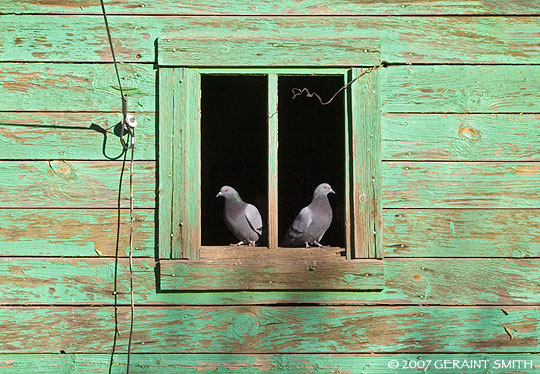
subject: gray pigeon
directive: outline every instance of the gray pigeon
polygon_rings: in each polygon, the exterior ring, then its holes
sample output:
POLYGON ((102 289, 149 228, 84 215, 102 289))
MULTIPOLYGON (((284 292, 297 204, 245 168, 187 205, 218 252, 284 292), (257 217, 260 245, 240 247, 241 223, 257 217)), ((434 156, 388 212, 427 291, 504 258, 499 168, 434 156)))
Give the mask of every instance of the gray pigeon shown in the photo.
POLYGON ((255 246, 255 244, 262 234, 262 218, 257 208, 253 205, 244 202, 236 190, 229 186, 223 186, 215 197, 224 197, 225 203, 223 214, 224 220, 227 227, 240 241, 239 243, 230 245, 239 245, 247 244, 250 246, 255 246))
POLYGON ((304 246, 309 249, 310 244, 322 247, 319 242, 331 224, 332 218, 332 210, 327 195, 330 193, 335 193, 329 184, 323 183, 316 187, 311 203, 306 207, 301 210, 289 228, 282 243, 283 246, 304 246))

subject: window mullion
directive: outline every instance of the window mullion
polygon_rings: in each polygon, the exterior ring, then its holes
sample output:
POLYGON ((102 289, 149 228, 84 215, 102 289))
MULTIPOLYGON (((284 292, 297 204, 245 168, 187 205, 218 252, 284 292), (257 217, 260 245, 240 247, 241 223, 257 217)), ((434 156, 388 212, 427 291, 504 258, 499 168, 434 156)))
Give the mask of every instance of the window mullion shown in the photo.
POLYGON ((268 248, 278 248, 278 77, 276 73, 270 73, 268 76, 268 162, 268 220, 267 224, 268 230, 268 248))

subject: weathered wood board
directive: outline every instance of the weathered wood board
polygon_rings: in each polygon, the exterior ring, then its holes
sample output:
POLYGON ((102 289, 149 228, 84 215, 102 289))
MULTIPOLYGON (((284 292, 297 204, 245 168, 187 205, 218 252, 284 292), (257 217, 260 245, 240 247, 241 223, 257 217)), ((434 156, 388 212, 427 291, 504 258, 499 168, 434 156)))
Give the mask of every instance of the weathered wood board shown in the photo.
MULTIPOLYGON (((452 370, 465 369, 467 374, 485 374, 487 369, 504 370, 504 365, 515 368, 517 372, 532 373, 539 368, 538 355, 533 353, 491 354, 452 353, 440 354, 271 354, 179 354, 137 353, 131 355, 131 370, 138 373, 192 374, 211 373, 227 371, 240 374, 257 373, 296 373, 309 374, 314 372, 354 374, 361 368, 363 374, 388 374, 390 362, 396 359, 401 373, 415 373, 420 369, 413 369, 414 365, 427 366, 430 374, 446 374, 452 370), (518 370, 519 364, 522 370, 518 370)), ((32 372, 37 374, 54 372, 67 373, 74 371, 78 373, 92 373, 101 372, 124 373, 126 369, 127 357, 125 353, 115 354, 111 366, 111 355, 105 354, 55 353, 51 354, 0 354, 0 367, 5 372, 24 371, 32 366, 32 372)))
POLYGON ((384 213, 384 247, 385 257, 508 257, 512 258, 527 257, 540 257, 540 209, 519 210, 515 209, 480 210, 476 209, 436 209, 432 210, 420 209, 386 209, 384 213))
MULTIPOLYGON (((370 39, 379 41, 381 48, 380 59, 389 63, 506 64, 527 64, 540 62, 540 47, 537 42, 540 25, 540 17, 341 17, 285 17, 265 16, 249 17, 243 16, 197 17, 181 16, 173 17, 148 15, 143 17, 131 16, 109 16, 109 23, 115 43, 115 52, 121 62, 155 62, 155 40, 188 37, 229 39, 231 43, 238 39, 249 38, 253 39, 278 38, 301 39, 306 38, 322 39, 339 37, 343 39, 370 39)), ((0 50, 0 61, 59 62, 112 62, 103 19, 95 16, 23 15, 4 15, 0 38, 4 40, 0 50)), ((357 47, 363 52, 366 45, 363 40, 357 47)), ((358 59, 354 55, 349 66, 358 59)))
MULTIPOLYGON (((113 209, 0 209, 0 243, 1 251, 0 256, 40 256, 65 257, 115 256, 118 246, 118 257, 128 256, 129 238, 129 210, 124 208, 120 211, 113 209)), ((133 244, 134 248, 134 256, 148 256, 153 257, 155 253, 155 216, 153 210, 136 209, 135 211, 133 244)))
MULTIPOLYGON (((540 5, 533 1, 477 0, 465 0, 457 2, 450 0, 429 1, 425 0, 413 0, 396 2, 375 0, 366 0, 359 2, 344 2, 337 0, 328 0, 323 3, 312 0, 281 0, 270 3, 245 0, 232 1, 228 0, 221 0, 210 3, 203 0, 192 0, 188 2, 177 0, 157 0, 150 2, 139 0, 130 0, 112 1, 106 0, 105 3, 108 14, 138 14, 142 15, 155 14, 182 15, 228 15, 232 14, 257 16, 264 15, 301 15, 305 16, 320 15, 407 15, 411 14, 420 15, 441 15, 462 14, 473 15, 477 14, 488 15, 525 15, 540 14, 540 5)), ((39 0, 22 1, 18 0, 0 3, 0 13, 26 14, 24 13, 53 14, 101 14, 102 11, 98 0, 80 0, 67 3, 61 0, 44 2, 39 0)))
MULTIPOLYGON (((119 187, 122 168, 122 161, 72 161, 53 160, 49 161, 8 161, 0 162, 0 207, 39 207, 106 208, 129 207, 129 162, 126 162, 122 179, 121 195, 119 200, 119 187)), ((140 161, 134 163, 134 195, 135 207, 145 208, 155 208, 155 161, 140 161)))
MULTIPOLYGON (((382 292, 336 292, 329 290, 305 291, 284 290, 271 292, 266 291, 206 292, 195 293, 188 289, 181 293, 162 292, 158 291, 156 264, 152 258, 137 258, 134 262, 135 301, 139 304, 230 304, 247 303, 280 304, 303 303, 344 304, 464 305, 469 304, 509 305, 540 304, 540 297, 537 291, 540 287, 538 273, 539 259, 390 259, 384 260, 384 287, 382 292), (497 279, 497 285, 493 286, 493 279, 497 279)), ((119 259, 117 267, 113 258, 15 258, 3 257, 0 263, 0 304, 18 305, 25 304, 106 304, 111 305, 115 301, 113 293, 116 275, 119 304, 129 303, 129 283, 128 262, 126 258, 119 259)), ((234 273, 232 273, 212 281, 218 289, 237 289, 234 273)), ((215 269, 208 267, 200 271, 201 280, 211 279, 215 269)), ((276 270, 274 274, 276 283, 280 283, 279 274, 276 270)), ((272 273, 272 268, 260 270, 272 273)), ((183 282, 179 277, 176 287, 183 282)), ((237 282, 246 281, 241 276, 237 282)))
MULTIPOLYGON (((385 351, 399 353, 436 353, 455 352, 470 353, 481 351, 486 353, 537 352, 540 346, 537 333, 540 310, 536 307, 386 307, 338 306, 286 307, 251 306, 202 306, 198 307, 140 307, 136 309, 137 317, 132 346, 132 352, 191 353, 211 352, 216 353, 365 353, 385 351)), ((113 342, 115 311, 113 307, 0 307, 0 326, 4 336, 0 344, 0 353, 48 353, 64 351, 68 353, 110 353, 113 342)), ((129 333, 129 307, 118 307, 117 311, 118 325, 117 352, 125 352, 129 333)))
POLYGON ((540 163, 474 162, 457 163, 453 162, 393 162, 383 162, 382 200, 384 208, 533 208, 538 208, 540 204, 540 163))
MULTIPOLYGON (((501 113, 540 112, 540 94, 537 88, 540 84, 540 65, 488 65, 480 66, 420 65, 416 66, 391 66, 380 69, 381 104, 383 112, 470 113, 501 113)), ((0 107, 1 111, 92 111, 97 112, 120 111, 119 91, 112 64, 60 64, 44 63, 28 64, 15 63, 6 65, 0 72, 0 93, 3 99, 0 107)), ((124 80, 123 88, 130 98, 129 105, 131 112, 155 111, 155 70, 149 64, 122 64, 120 70, 124 80)))
POLYGON ((540 114, 471 114, 467 115, 459 114, 393 114, 382 115, 382 160, 477 161, 540 161, 540 114))
MULTIPOLYGON (((4 64, 0 70, 0 94, 2 98, 0 110, 5 111, 50 111, 81 112, 115 112, 121 114, 121 101, 119 88, 113 64, 66 64, 44 63, 33 64, 25 63, 14 63, 4 64)), ((155 111, 155 95, 156 73, 152 66, 143 64, 122 64, 120 70, 124 93, 128 95, 128 110, 134 113, 155 111)))
POLYGON ((258 290, 342 290, 346 291, 371 290, 381 290, 384 286, 383 262, 379 260, 348 260, 344 258, 298 259, 291 259, 288 255, 277 259, 273 251, 265 250, 269 253, 258 259, 249 259, 194 261, 181 260, 161 261, 159 268, 160 289, 166 291, 174 291, 258 290))
POLYGON ((381 96, 383 112, 448 113, 503 113, 540 112, 540 92, 536 89, 540 84, 540 65, 468 65, 460 66, 440 65, 432 66, 420 65, 418 66, 397 66, 381 70, 381 96))
MULTIPOLYGON (((121 113, 100 113, 42 112, 0 112, 0 143, 2 147, 0 158, 4 160, 25 159, 99 160, 118 159, 122 154, 122 147, 119 139, 120 129, 118 125, 122 119, 121 113)), ((154 113, 132 113, 137 120, 135 160, 147 160, 156 159, 155 144, 154 138, 156 125, 154 113)))

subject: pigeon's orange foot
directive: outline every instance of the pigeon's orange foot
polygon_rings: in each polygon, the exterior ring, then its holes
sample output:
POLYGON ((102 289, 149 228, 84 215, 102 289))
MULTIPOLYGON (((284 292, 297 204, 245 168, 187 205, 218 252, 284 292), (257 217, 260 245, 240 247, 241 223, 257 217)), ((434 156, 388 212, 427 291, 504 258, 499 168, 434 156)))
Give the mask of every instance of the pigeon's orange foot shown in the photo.
POLYGON ((311 248, 311 247, 307 241, 305 244, 305 248, 311 248))
POLYGON ((314 244, 320 248, 325 247, 318 242, 316 241, 312 243, 314 244))

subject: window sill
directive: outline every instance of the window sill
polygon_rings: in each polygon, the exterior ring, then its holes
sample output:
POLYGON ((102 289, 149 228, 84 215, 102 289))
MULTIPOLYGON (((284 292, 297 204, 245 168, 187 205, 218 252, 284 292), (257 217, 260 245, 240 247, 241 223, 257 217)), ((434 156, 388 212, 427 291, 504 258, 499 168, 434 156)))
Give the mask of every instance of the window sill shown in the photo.
POLYGON ((262 247, 240 247, 201 247, 200 261, 178 260, 159 260, 160 287, 161 291, 233 291, 254 290, 261 291, 284 290, 323 290, 346 291, 382 291, 384 283, 383 261, 372 259, 347 260, 343 255, 344 248, 286 248, 270 249, 262 247))

